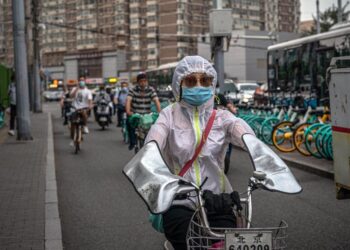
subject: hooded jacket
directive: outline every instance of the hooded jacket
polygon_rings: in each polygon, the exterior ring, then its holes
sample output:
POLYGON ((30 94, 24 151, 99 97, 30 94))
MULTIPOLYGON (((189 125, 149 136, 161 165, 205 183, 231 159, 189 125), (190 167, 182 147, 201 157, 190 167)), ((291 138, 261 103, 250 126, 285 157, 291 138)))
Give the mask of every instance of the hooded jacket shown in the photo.
MULTIPOLYGON (((180 85, 182 78, 194 72, 207 74, 214 77, 212 88, 213 97, 200 106, 196 107, 189 104, 181 100, 167 107, 161 111, 159 117, 156 122, 151 128, 146 139, 146 142, 153 140, 157 142, 164 158, 173 173, 178 174, 183 166, 193 157, 196 148, 199 143, 213 109, 214 101, 214 96, 217 79, 217 75, 215 70, 207 60, 199 56, 187 56, 180 61, 175 69, 172 81, 172 89, 175 97, 179 100, 180 92, 180 85)), ((207 139, 197 159, 183 177, 199 186, 207 176, 209 178, 202 189, 212 190, 215 193, 232 192, 232 188, 224 173, 224 160, 228 144, 231 143, 237 146, 244 148, 244 144, 240 137, 246 133, 254 134, 251 128, 241 119, 236 117, 226 110, 217 110, 216 116, 211 130, 207 139)))

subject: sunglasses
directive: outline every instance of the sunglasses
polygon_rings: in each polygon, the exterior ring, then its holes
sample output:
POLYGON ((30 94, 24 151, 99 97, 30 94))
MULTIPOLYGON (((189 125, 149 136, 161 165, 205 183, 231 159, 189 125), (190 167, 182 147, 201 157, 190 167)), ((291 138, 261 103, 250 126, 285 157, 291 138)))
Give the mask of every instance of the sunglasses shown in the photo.
POLYGON ((196 86, 198 82, 199 82, 201 86, 205 87, 209 87, 211 86, 213 81, 213 77, 212 76, 204 75, 197 76, 195 75, 188 75, 182 79, 182 82, 185 87, 191 88, 196 86))

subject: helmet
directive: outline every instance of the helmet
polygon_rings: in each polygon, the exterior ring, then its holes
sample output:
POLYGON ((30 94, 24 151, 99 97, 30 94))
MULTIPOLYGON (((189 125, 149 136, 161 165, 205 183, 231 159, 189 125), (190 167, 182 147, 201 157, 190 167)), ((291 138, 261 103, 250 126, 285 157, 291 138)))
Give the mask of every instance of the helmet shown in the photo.
POLYGON ((137 82, 139 82, 139 80, 143 79, 147 79, 147 76, 145 72, 140 72, 137 76, 137 82))

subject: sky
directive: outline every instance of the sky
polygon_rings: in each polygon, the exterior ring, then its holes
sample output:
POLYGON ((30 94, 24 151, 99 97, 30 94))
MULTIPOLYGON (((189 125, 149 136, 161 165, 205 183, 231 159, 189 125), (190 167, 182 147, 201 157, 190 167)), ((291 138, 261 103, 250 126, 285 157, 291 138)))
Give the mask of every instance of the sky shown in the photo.
MULTIPOLYGON (((316 0, 300 0, 301 6, 301 21, 308 20, 312 20, 312 16, 313 14, 316 18, 316 0)), ((330 7, 334 4, 336 7, 338 4, 338 0, 319 0, 320 10, 321 12, 330 7)), ((348 0, 342 0, 342 5, 344 6, 348 0)), ((348 7, 347 9, 349 9, 350 3, 348 7)))

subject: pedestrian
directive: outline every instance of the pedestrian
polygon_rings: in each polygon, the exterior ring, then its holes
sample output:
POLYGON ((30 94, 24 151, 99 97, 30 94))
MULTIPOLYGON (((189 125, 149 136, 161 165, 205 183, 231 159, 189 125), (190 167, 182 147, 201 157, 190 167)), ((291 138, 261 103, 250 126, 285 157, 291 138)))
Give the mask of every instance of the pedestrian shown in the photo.
POLYGON ((15 123, 17 111, 16 108, 16 85, 15 74, 12 74, 11 79, 11 81, 8 92, 10 104, 10 127, 8 133, 10 136, 14 136, 15 134, 15 123))

